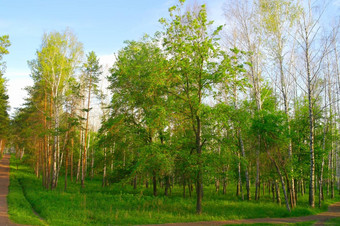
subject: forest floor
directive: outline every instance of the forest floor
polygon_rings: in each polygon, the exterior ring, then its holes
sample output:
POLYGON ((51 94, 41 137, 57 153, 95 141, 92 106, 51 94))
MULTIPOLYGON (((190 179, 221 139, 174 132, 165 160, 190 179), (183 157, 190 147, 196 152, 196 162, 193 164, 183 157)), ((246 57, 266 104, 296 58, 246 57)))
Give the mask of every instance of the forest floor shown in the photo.
POLYGON ((10 155, 4 155, 2 159, 0 161, 0 225, 5 225, 7 226, 18 225, 13 223, 9 220, 8 211, 7 199, 9 182, 9 165, 10 155))
MULTIPOLYGON (((157 197, 152 196, 152 188, 145 188, 141 183, 136 190, 129 185, 113 184, 108 187, 101 187, 101 177, 86 181, 86 187, 82 189, 79 183, 68 181, 67 191, 64 190, 64 179, 61 175, 58 187, 52 191, 44 189, 41 184, 41 179, 37 178, 29 166, 12 156, 10 166, 11 171, 8 204, 10 219, 17 223, 29 225, 105 225, 125 225, 160 224, 176 226, 207 225, 246 224, 269 225, 277 224, 292 225, 312 225, 316 222, 320 225, 340 225, 340 196, 330 200, 327 195, 321 208, 310 208, 308 204, 308 196, 299 196, 299 205, 289 213, 283 205, 276 204, 268 192, 262 194, 261 201, 243 201, 234 194, 236 187, 232 184, 228 185, 227 194, 216 193, 214 186, 205 186, 204 213, 200 215, 195 215, 195 196, 182 198, 182 187, 174 186, 172 190, 172 195, 168 197, 164 196, 161 188, 157 197), (325 222, 331 218, 335 218, 330 222, 325 222)), ((0 222, 0 225, 7 225, 0 222)), ((5 183, 0 182, 0 186, 5 183)))

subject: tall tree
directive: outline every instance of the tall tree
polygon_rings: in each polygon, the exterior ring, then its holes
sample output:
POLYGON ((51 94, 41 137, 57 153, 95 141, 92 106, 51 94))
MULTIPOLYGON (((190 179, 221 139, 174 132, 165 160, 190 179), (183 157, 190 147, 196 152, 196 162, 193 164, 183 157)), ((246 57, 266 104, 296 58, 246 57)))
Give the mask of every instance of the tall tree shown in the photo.
POLYGON ((306 85, 305 91, 308 99, 309 113, 309 151, 310 155, 309 198, 309 204, 311 207, 315 207, 315 118, 314 105, 317 96, 316 93, 317 82, 321 79, 321 71, 325 58, 329 52, 330 45, 331 43, 329 38, 325 38, 321 39, 320 34, 320 21, 323 11, 322 11, 315 17, 313 13, 313 3, 308 0, 308 6, 302 13, 298 26, 298 44, 303 56, 303 69, 300 73, 306 85))
MULTIPOLYGON (((283 101, 284 109, 286 115, 289 131, 290 129, 289 123, 290 119, 289 108, 291 94, 289 86, 289 82, 292 80, 290 75, 289 66, 286 66, 288 52, 295 46, 288 46, 289 43, 294 43, 289 32, 294 28, 293 26, 299 14, 299 8, 293 0, 259 0, 258 5, 262 23, 261 24, 264 32, 264 36, 268 38, 266 44, 269 55, 275 63, 279 73, 280 89, 283 101)), ((291 204, 292 209, 295 205, 295 192, 294 179, 292 176, 289 184, 288 184, 291 204)), ((292 145, 289 139, 288 151, 289 157, 292 165, 292 145)), ((293 174, 293 166, 291 165, 291 174, 293 174)))
POLYGON ((43 37, 41 49, 36 52, 37 59, 30 62, 32 72, 32 76, 36 83, 39 83, 45 87, 40 87, 44 89, 49 102, 49 112, 44 113, 45 117, 49 117, 51 120, 50 125, 52 133, 52 161, 51 188, 53 189, 57 186, 58 176, 63 158, 60 149, 60 136, 61 132, 60 127, 60 116, 62 111, 62 107, 65 102, 66 92, 70 87, 69 84, 70 78, 74 75, 76 70, 79 65, 83 52, 81 43, 79 43, 75 35, 71 31, 67 30, 62 33, 56 32, 46 33, 43 37))
POLYGON ((4 74, 6 69, 6 65, 4 61, 3 60, 3 56, 9 53, 8 49, 11 44, 9 40, 9 36, 7 35, 3 35, 5 36, 0 36, 0 158, 3 154, 4 148, 5 147, 8 135, 9 127, 9 116, 8 112, 9 108, 8 98, 6 84, 6 79, 4 78, 4 74))
MULTIPOLYGON (((261 93, 263 77, 262 78, 263 68, 263 38, 259 31, 260 20, 256 10, 256 2, 246 0, 244 1, 226 1, 224 12, 227 21, 232 21, 232 26, 229 27, 226 40, 229 45, 233 45, 244 51, 249 52, 247 59, 248 64, 247 71, 252 88, 250 91, 250 96, 256 101, 256 111, 260 111, 262 107, 261 93)), ((256 165, 255 188, 255 200, 260 199, 260 155, 261 137, 258 135, 256 151, 256 165)), ((250 200, 250 194, 246 196, 250 200)))
POLYGON ((89 123, 89 115, 91 108, 90 109, 91 97, 91 93, 97 89, 97 85, 99 81, 99 77, 102 73, 101 65, 99 65, 99 60, 96 55, 92 50, 87 56, 87 61, 84 65, 85 71, 83 80, 85 81, 88 94, 87 95, 87 106, 84 110, 86 113, 86 121, 84 138, 84 142, 83 147, 84 147, 82 161, 82 167, 81 186, 84 187, 85 174, 87 154, 88 129, 89 123))

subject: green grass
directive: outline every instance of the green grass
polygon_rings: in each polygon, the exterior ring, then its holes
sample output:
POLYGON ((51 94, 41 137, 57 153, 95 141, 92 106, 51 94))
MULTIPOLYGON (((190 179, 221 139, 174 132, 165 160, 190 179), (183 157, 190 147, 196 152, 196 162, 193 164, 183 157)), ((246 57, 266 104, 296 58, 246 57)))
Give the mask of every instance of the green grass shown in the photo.
POLYGON ((10 219, 17 223, 36 225, 44 224, 32 211, 32 207, 44 220, 48 225, 119 225, 150 224, 176 222, 213 221, 233 219, 259 218, 270 217, 290 217, 314 214, 326 210, 331 201, 327 200, 321 209, 312 209, 308 207, 308 196, 299 197, 298 206, 290 214, 283 204, 280 206, 272 202, 270 196, 262 196, 260 201, 242 201, 234 195, 235 187, 229 185, 227 195, 216 194, 213 186, 206 186, 204 191, 203 208, 203 214, 199 216, 195 214, 195 197, 182 198, 182 188, 175 187, 170 197, 162 196, 163 190, 158 190, 161 195, 153 198, 151 188, 147 189, 141 185, 136 191, 129 186, 123 187, 119 184, 104 188, 101 187, 101 179, 86 181, 86 187, 82 190, 79 184, 69 182, 68 191, 64 192, 63 185, 64 177, 59 178, 59 187, 53 191, 45 190, 41 184, 41 179, 36 178, 31 170, 26 165, 20 165, 16 170, 16 159, 12 155, 11 162, 11 181, 9 198, 8 198, 10 219))
POLYGON ((293 224, 291 225, 304 226, 310 226, 315 224, 317 222, 315 221, 309 221, 307 222, 302 222, 293 224))
MULTIPOLYGON (((260 226, 264 225, 267 226, 271 225, 269 226, 280 225, 299 226, 310 226, 314 225, 315 221, 310 221, 306 222, 292 223, 279 224, 263 223, 255 223, 250 225, 262 225, 260 226)), ((229 224, 225 226, 240 226, 245 225, 249 226, 249 224, 229 224)))
POLYGON ((336 218, 334 218, 326 222, 325 221, 325 225, 340 225, 340 217, 336 218))
POLYGON ((19 179, 24 178, 28 174, 20 170, 16 170, 11 157, 10 179, 9 194, 7 198, 9 211, 9 215, 11 220, 17 223, 23 224, 40 225, 45 225, 34 213, 30 204, 25 197, 23 190, 19 181, 19 179))

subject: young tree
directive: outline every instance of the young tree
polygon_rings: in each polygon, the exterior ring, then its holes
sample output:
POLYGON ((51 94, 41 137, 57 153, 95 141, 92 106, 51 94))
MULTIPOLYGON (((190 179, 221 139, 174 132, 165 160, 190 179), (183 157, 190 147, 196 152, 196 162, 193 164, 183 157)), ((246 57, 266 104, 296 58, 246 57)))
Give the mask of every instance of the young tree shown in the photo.
POLYGON ((137 170, 146 172, 147 174, 151 174, 153 179, 154 195, 157 195, 157 178, 161 176, 160 173, 162 164, 151 164, 152 159, 157 159, 160 153, 168 154, 164 148, 164 138, 162 135, 167 124, 165 106, 165 99, 161 88, 164 83, 164 73, 166 64, 166 60, 161 50, 157 45, 156 41, 147 37, 143 40, 138 42, 134 41, 127 41, 127 46, 118 53, 116 62, 112 70, 112 76, 108 77, 111 83, 110 88, 113 94, 112 102, 114 103, 113 111, 116 117, 124 115, 124 124, 137 138, 133 141, 140 149, 133 155, 137 157, 135 162, 144 162, 134 173, 136 179, 137 170))
POLYGON ((196 207, 197 214, 201 214, 202 210, 203 180, 203 170, 204 164, 202 156, 202 152, 206 140, 202 140, 202 109, 204 105, 203 101, 209 94, 209 92, 228 76, 230 71, 237 71, 241 65, 235 66, 229 56, 220 50, 217 36, 223 27, 221 25, 211 33, 209 29, 213 22, 207 20, 207 14, 205 5, 202 5, 194 10, 188 10, 182 14, 184 1, 181 0, 179 6, 174 6, 169 9, 171 20, 161 19, 160 21, 163 25, 165 30, 164 35, 163 45, 169 58, 168 85, 165 90, 176 103, 176 113, 180 114, 189 119, 190 129, 193 136, 192 144, 196 153, 193 157, 196 161, 195 173, 197 202, 196 207))
POLYGON ((253 120, 252 127, 254 134, 260 134, 263 145, 262 147, 270 160, 273 164, 279 177, 284 195, 286 207, 288 211, 291 211, 289 204, 286 188, 284 180, 284 176, 285 168, 287 163, 286 160, 290 153, 284 152, 283 153, 281 149, 287 148, 288 133, 288 125, 284 111, 277 111, 276 107, 277 101, 274 96, 272 90, 265 88, 262 93, 266 93, 266 97, 263 99, 263 108, 260 112, 256 112, 253 120))

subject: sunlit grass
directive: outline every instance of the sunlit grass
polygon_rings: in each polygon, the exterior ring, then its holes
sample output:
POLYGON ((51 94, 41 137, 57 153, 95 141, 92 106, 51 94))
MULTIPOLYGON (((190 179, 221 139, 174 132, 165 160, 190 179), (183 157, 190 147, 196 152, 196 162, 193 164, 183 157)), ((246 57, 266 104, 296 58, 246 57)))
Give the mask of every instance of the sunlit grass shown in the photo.
POLYGON ((10 217, 14 222, 35 225, 42 225, 41 220, 32 212, 31 207, 50 225, 120 225, 151 224, 173 222, 211 221, 235 219, 300 216, 314 214, 326 210, 330 200, 327 200, 321 209, 308 207, 308 196, 300 197, 298 206, 290 213, 286 210, 285 206, 274 203, 267 193, 261 197, 261 201, 242 201, 239 197, 235 197, 235 186, 228 186, 228 194, 216 193, 213 186, 206 186, 204 191, 203 208, 203 214, 199 216, 195 214, 195 197, 182 198, 182 188, 178 187, 174 188, 170 197, 162 195, 163 190, 159 190, 160 196, 152 197, 152 188, 140 187, 134 191, 129 185, 124 187, 119 184, 101 188, 101 178, 86 181, 86 187, 82 190, 79 184, 69 182, 68 190, 64 193, 63 176, 59 180, 59 187, 52 191, 46 190, 42 187, 41 182, 27 166, 21 165, 16 169, 15 159, 11 158, 11 180, 9 200, 10 217))
POLYGON ((7 198, 8 203, 9 215, 11 220, 17 223, 23 224, 38 225, 45 225, 43 221, 40 220, 38 216, 36 216, 32 210, 31 205, 25 197, 23 190, 19 181, 29 175, 23 170, 26 169, 22 166, 20 166, 20 170, 16 170, 16 166, 13 162, 13 158, 11 158, 10 175, 10 179, 9 194, 7 198))

